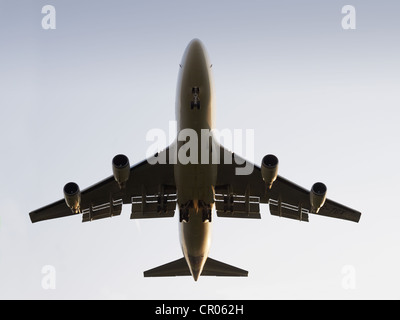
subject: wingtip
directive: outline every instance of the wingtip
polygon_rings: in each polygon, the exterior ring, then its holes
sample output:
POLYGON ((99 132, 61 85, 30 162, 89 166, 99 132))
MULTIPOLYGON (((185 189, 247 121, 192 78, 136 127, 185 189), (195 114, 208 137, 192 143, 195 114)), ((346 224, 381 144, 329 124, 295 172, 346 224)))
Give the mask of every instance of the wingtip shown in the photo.
POLYGON ((361 212, 357 211, 355 211, 352 217, 353 218, 348 220, 352 221, 356 223, 359 223, 362 215, 361 212))
POLYGON ((33 223, 37 222, 35 218, 34 212, 30 212, 29 215, 31 222, 32 223, 33 223))

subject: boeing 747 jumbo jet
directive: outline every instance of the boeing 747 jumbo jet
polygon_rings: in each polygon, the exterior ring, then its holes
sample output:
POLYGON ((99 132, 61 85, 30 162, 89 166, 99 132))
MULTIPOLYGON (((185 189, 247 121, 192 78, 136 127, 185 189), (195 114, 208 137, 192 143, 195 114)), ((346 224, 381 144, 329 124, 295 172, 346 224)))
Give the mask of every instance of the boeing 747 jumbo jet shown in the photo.
POLYGON ((195 148, 187 147, 192 133, 203 137, 205 132, 212 132, 214 120, 214 92, 210 62, 204 46, 197 38, 190 42, 185 51, 179 69, 176 100, 177 136, 175 142, 164 150, 131 167, 128 158, 124 155, 116 155, 112 161, 113 175, 81 192, 77 184, 71 181, 64 186, 64 199, 29 213, 33 223, 45 220, 81 214, 85 222, 121 215, 123 204, 131 204, 131 219, 174 217, 177 205, 179 210, 180 240, 184 258, 177 260, 144 272, 144 277, 192 276, 196 282, 200 276, 247 276, 248 272, 208 257, 211 240, 211 224, 214 208, 218 217, 242 218, 260 219, 260 203, 269 204, 271 215, 308 222, 309 214, 313 214, 358 222, 361 217, 361 213, 326 198, 327 187, 322 183, 317 181, 309 191, 278 175, 278 158, 273 155, 267 155, 262 159, 260 167, 252 164, 225 148, 210 134, 205 142, 197 143, 195 148))

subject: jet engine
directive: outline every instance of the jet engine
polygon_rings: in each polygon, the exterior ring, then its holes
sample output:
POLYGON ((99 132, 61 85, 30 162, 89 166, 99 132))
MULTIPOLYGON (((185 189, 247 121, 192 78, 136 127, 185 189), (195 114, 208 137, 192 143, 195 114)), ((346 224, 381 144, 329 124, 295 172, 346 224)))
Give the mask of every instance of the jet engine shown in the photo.
POLYGON ((272 186, 278 175, 278 162, 279 164, 278 158, 274 155, 270 154, 265 156, 262 160, 261 171, 262 178, 266 184, 267 188, 267 190, 270 190, 272 186))
POLYGON ((128 181, 130 173, 130 166, 128 157, 122 154, 119 154, 114 157, 112 161, 113 173, 115 179, 121 188, 124 187, 125 183, 128 181))
POLYGON ((318 213, 320 209, 324 204, 326 199, 327 188, 326 185, 320 182, 316 182, 312 187, 310 193, 311 213, 318 213))
POLYGON ((65 185, 63 190, 64 192, 64 198, 67 205, 72 211, 74 213, 80 213, 81 193, 79 187, 76 183, 72 182, 70 182, 65 185))

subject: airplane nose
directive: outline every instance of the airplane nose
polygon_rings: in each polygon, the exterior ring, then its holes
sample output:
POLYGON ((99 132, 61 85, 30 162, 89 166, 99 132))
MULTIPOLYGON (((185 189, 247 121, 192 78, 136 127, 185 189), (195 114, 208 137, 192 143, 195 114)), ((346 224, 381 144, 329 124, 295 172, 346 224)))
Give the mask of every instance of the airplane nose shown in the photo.
POLYGON ((207 56, 205 48, 202 42, 198 39, 193 39, 188 45, 185 51, 184 57, 183 57, 181 66, 182 65, 190 65, 191 67, 202 66, 207 64, 207 56))
POLYGON ((188 51, 192 53, 195 52, 204 51, 204 47, 202 43, 199 39, 193 39, 188 45, 188 51))

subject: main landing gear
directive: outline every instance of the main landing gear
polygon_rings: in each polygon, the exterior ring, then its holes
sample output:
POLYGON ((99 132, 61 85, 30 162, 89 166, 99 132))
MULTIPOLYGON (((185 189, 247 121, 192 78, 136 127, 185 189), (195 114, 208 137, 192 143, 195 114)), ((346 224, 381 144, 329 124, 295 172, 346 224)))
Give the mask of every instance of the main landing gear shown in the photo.
POLYGON ((203 215, 202 216, 202 221, 205 222, 207 221, 210 222, 212 221, 212 205, 208 204, 201 200, 197 201, 197 206, 195 202, 191 200, 186 203, 187 204, 180 205, 179 211, 180 215, 180 222, 189 222, 190 217, 190 213, 199 214, 203 215))

